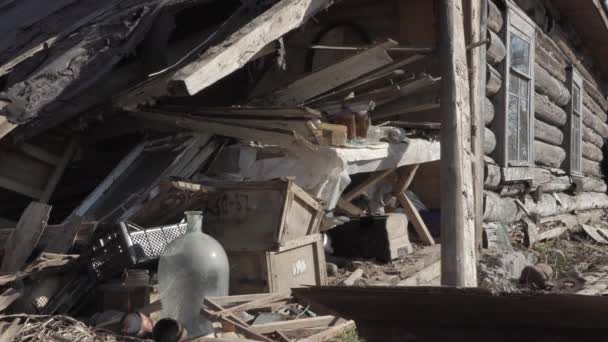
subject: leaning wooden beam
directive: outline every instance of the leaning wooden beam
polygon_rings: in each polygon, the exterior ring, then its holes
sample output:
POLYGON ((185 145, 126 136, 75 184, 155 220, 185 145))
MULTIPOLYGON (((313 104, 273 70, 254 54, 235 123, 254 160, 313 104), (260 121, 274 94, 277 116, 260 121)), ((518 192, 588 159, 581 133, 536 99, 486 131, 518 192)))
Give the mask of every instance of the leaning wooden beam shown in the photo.
POLYGON ((461 0, 446 0, 438 3, 439 7, 441 47, 442 85, 442 108, 444 112, 441 133, 441 206, 442 210, 441 231, 442 242, 441 261, 441 283, 446 286, 477 287, 476 243, 474 217, 473 178, 471 162, 472 154, 470 127, 471 127, 468 72, 463 22, 463 8, 461 0))
POLYGON ((380 181, 385 178, 389 175, 395 171, 392 169, 383 171, 379 171, 371 175, 367 179, 347 193, 342 196, 342 199, 345 201, 350 202, 357 197, 364 193, 367 189, 380 181))
POLYGON ((51 206, 37 202, 31 202, 22 215, 16 227, 6 242, 4 248, 4 255, 0 269, 0 273, 10 273, 19 271, 33 251, 41 237, 47 225, 51 208, 51 206))
POLYGON ((385 50, 398 44, 394 41, 389 41, 378 45, 344 60, 312 73, 302 78, 275 92, 268 97, 268 103, 272 105, 281 106, 286 106, 299 105, 310 99, 315 97, 360 77, 379 68, 390 64, 392 60, 385 50))
POLYGON ((65 171, 70 161, 76 152, 79 144, 79 139, 76 137, 71 140, 63 155, 60 160, 52 174, 39 200, 43 203, 48 203, 54 191, 65 171))
POLYGON ((236 124, 230 124, 183 115, 171 115, 149 112, 138 112, 132 114, 146 120, 150 120, 168 124, 169 126, 205 133, 209 133, 250 141, 259 141, 268 144, 274 144, 286 147, 297 145, 301 145, 315 151, 316 147, 312 143, 296 133, 285 129, 271 128, 265 129, 258 127, 255 128, 236 124))
POLYGON ((409 220, 411 220, 418 236, 426 245, 433 245, 435 242, 419 213, 411 201, 407 196, 405 192, 413 180, 419 167, 419 163, 414 165, 405 166, 399 169, 400 176, 393 188, 393 194, 397 199, 404 210, 409 220))
POLYGON ((276 40, 292 30, 302 25, 310 17, 325 7, 332 1, 328 0, 283 0, 243 27, 222 44, 211 48, 195 61, 183 67, 175 73, 169 84, 169 90, 174 95, 193 95, 204 89, 243 66, 253 57, 268 44, 276 40))

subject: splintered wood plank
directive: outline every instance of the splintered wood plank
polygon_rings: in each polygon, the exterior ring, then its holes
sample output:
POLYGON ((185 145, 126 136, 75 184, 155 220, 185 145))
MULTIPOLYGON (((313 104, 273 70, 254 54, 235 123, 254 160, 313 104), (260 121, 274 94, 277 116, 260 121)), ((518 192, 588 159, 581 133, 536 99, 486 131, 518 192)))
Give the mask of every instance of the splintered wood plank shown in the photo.
POLYGON ((168 85, 170 92, 175 95, 193 95, 204 89, 243 66, 268 44, 278 39, 290 31, 302 25, 311 16, 329 4, 330 0, 283 0, 278 3, 233 34, 224 42, 207 50, 201 57, 177 71, 168 85))
POLYGON ((10 273, 19 271, 38 243, 46 227, 52 206, 37 202, 31 202, 22 215, 15 229, 5 244, 4 250, 5 252, 0 270, 3 273, 10 273))
POLYGON ((394 41, 390 40, 389 41, 378 45, 365 51, 313 73, 303 77, 271 95, 269 102, 275 105, 298 105, 312 98, 360 77, 379 68, 392 63, 392 60, 385 50, 398 44, 394 41))
POLYGON ((354 321, 350 320, 332 327, 319 333, 313 335, 298 341, 303 342, 325 342, 330 340, 335 337, 339 336, 348 331, 356 328, 356 325, 354 321))
POLYGON ((399 202, 405 211, 408 217, 412 222, 417 233, 417 234, 426 245, 432 245, 436 243, 428 230, 426 225, 422 219, 418 211, 413 204, 409 198, 403 193, 402 193, 397 196, 399 202))

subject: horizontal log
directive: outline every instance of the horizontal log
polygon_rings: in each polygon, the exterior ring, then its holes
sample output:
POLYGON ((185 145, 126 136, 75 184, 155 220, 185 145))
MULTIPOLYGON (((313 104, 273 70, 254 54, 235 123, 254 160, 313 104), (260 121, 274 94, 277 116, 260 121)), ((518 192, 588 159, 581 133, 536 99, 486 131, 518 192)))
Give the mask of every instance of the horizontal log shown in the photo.
POLYGON ((504 59, 506 55, 506 49, 504 43, 498 35, 490 30, 488 38, 490 39, 490 43, 487 49, 486 54, 486 58, 488 63, 495 66, 501 63, 504 59))
POLYGON ((602 148, 604 144, 604 141, 600 135, 599 135, 594 131, 590 128, 583 124, 582 129, 583 137, 582 137, 584 142, 585 141, 593 144, 599 148, 602 148))
POLYGON ((556 104, 561 107, 565 106, 569 103, 570 99, 570 94, 567 88, 558 80, 551 75, 542 67, 538 64, 535 63, 535 82, 534 82, 536 91, 544 95, 546 95, 556 104))
POLYGON ((602 121, 606 122, 608 120, 608 116, 606 113, 595 100, 591 97, 587 91, 583 91, 583 102, 586 107, 594 114, 599 117, 602 121))
POLYGON ((553 103, 547 96, 535 92, 535 117, 547 123, 551 124, 555 126, 561 127, 565 125, 567 121, 567 114, 564 110, 553 103))
POLYGON ((488 128, 484 128, 484 136, 483 145, 484 153, 487 155, 491 155, 494 151, 496 147, 496 137, 494 133, 488 128))
POLYGON ((605 95, 604 95, 595 87, 587 82, 586 83, 584 87, 585 92, 597 103, 604 112, 608 112, 608 100, 607 100, 605 95))
POLYGON ((554 77, 562 83, 566 83, 567 79, 567 64, 561 62, 550 53, 541 45, 537 41, 536 45, 535 56, 535 62, 546 70, 554 77))
POLYGON ((523 211, 518 206, 513 198, 502 198, 497 194, 489 191, 485 191, 484 194, 483 219, 484 222, 494 222, 511 223, 520 220, 524 215, 523 211))
POLYGON ((594 145, 590 143, 583 141, 581 148, 582 152, 582 155, 586 158, 594 161, 601 162, 603 159, 603 153, 601 149, 594 145))
POLYGON ((486 126, 490 125, 494 119, 495 115, 495 110, 494 105, 490 99, 486 97, 484 97, 483 106, 483 110, 484 122, 486 126))
POLYGON ((589 160, 588 159, 583 157, 582 160, 582 170, 584 174, 602 178, 603 177, 604 177, 602 170, 601 164, 595 161, 589 160))
POLYGON ((575 211, 602 209, 608 208, 608 195, 604 193, 592 192, 585 192, 573 196, 562 193, 557 195, 561 203, 558 203, 554 196, 550 194, 543 194, 539 201, 535 201, 532 196, 528 195, 524 196, 522 201, 524 209, 520 208, 516 203, 516 199, 500 197, 497 194, 486 191, 484 195, 484 222, 498 222, 509 223, 517 221, 526 216, 526 212, 531 215, 539 218, 565 214, 575 211))
POLYGON ((562 224, 570 230, 575 230, 579 229, 580 225, 585 224, 591 224, 596 223, 601 221, 606 214, 606 209, 590 209, 592 210, 580 211, 576 212, 576 214, 561 214, 553 216, 546 217, 541 219, 540 224, 557 223, 562 224))
POLYGON ((499 72, 495 68, 488 64, 487 67, 486 93, 486 97, 491 97, 497 94, 501 87, 502 83, 502 78, 499 72))
POLYGON ((589 192, 601 192, 605 193, 608 189, 608 184, 602 179, 594 177, 584 177, 582 180, 582 191, 589 192))
POLYGON ((583 120, 584 124, 592 129, 604 139, 608 139, 608 125, 595 115, 585 106, 583 109, 583 120))
POLYGON ((565 159, 566 153, 564 149, 560 147, 552 145, 536 140, 534 142, 534 151, 535 163, 544 166, 550 167, 559 168, 565 159))
POLYGON ((563 142, 564 136, 563 132, 558 128, 554 126, 537 119, 535 119, 534 134, 535 139, 557 146, 561 146, 562 142, 563 142))
POLYGON ((537 167, 533 169, 534 176, 533 187, 530 191, 534 191, 537 187, 541 187, 543 192, 563 192, 568 190, 572 188, 573 184, 568 174, 561 170, 551 169, 537 167))
POLYGON ((499 8, 492 1, 488 1, 488 12, 487 25, 490 30, 498 34, 502 29, 504 21, 503 19, 503 15, 499 8))

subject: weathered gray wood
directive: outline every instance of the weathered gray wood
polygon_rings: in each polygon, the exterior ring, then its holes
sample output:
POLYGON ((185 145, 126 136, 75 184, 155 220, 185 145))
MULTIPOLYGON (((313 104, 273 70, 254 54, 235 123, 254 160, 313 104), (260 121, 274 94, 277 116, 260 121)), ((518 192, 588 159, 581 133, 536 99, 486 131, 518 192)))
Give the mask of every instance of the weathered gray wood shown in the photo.
POLYGON ((567 64, 563 64, 562 61, 558 60, 541 45, 537 39, 536 43, 535 58, 535 63, 539 64, 542 67, 558 80, 563 83, 566 83, 567 79, 567 64))
POLYGON ((311 16, 326 6, 331 1, 325 0, 282 0, 264 13, 253 20, 231 36, 225 43, 211 48, 196 60, 181 68, 173 76, 168 86, 170 92, 174 95, 193 95, 204 89, 243 66, 262 49, 267 45, 294 29, 302 25, 311 16))
POLYGON ((586 107, 594 114, 603 121, 605 122, 608 120, 608 116, 606 113, 600 106, 589 94, 589 92, 585 91, 583 93, 583 102, 585 106, 586 107))
POLYGON ((398 44, 394 41, 388 41, 346 59, 303 77, 270 95, 265 102, 271 105, 284 106, 288 106, 299 105, 310 99, 322 94, 332 89, 354 80, 365 74, 387 65, 393 62, 385 50, 398 44))
POLYGON ((534 175, 532 191, 536 189, 536 187, 542 187, 542 192, 562 192, 570 189, 573 185, 569 176, 564 172, 560 170, 553 169, 541 168, 536 167, 533 170, 534 175))
POLYGON ((534 135, 535 139, 557 146, 561 146, 564 139, 564 135, 562 131, 558 128, 535 118, 534 135))
POLYGON ((484 135, 483 148, 484 154, 489 155, 491 155, 494 150, 495 150, 496 146, 496 137, 495 135, 489 128, 485 127, 484 130, 484 135))
POLYGON ((489 29, 495 33, 499 33, 502 29, 504 20, 502 13, 498 7, 494 4, 493 0, 488 0, 488 17, 487 24, 489 29))
POLYGON ((490 44, 487 50, 487 61, 490 65, 495 66, 501 63, 504 59, 506 55, 506 49, 504 43, 498 35, 491 31, 488 37, 490 40, 490 44))
POLYGON ((5 254, 2 260, 2 265, 0 269, 0 273, 10 273, 19 271, 24 265, 26 261, 38 243, 47 224, 52 206, 37 202, 31 202, 22 215, 15 229, 5 244, 4 249, 5 254))
POLYGON ((484 122, 486 126, 490 125, 494 119, 495 115, 495 110, 494 105, 490 99, 486 97, 484 97, 483 104, 483 114, 484 122))
MULTIPOLYGON (((51 103, 70 99, 96 82, 104 75, 142 40, 147 29, 162 6, 161 1, 144 1, 140 0, 118 1, 99 2, 92 12, 81 13, 81 17, 73 18, 78 21, 86 17, 86 22, 82 23, 79 28, 59 41, 43 56, 34 69, 26 62, 16 67, 14 73, 25 76, 10 83, 4 96, 12 101, 0 113, 7 116, 14 122, 24 122, 43 113, 51 103)), ((78 6, 90 9, 90 4, 85 1, 79 1, 78 6)), ((62 30, 74 30, 71 26, 62 30)))
POLYGON ((442 110, 445 110, 442 120, 441 139, 441 187, 442 191, 441 202, 442 213, 441 232, 442 239, 441 250, 441 284, 448 286, 477 287, 476 252, 476 237, 474 219, 474 198, 470 195, 473 191, 473 179, 471 160, 472 152, 470 128, 471 124, 470 112, 468 70, 465 44, 462 0, 446 0, 439 8, 440 28, 442 79, 442 110))
POLYGON ((559 168, 566 157, 566 153, 564 149, 560 147, 552 145, 536 140, 534 142, 534 149, 535 163, 543 166, 559 168))
POLYGON ((608 190, 608 186, 606 182, 602 179, 593 177, 584 177, 582 181, 582 191, 589 192, 600 192, 604 193, 608 190))
POLYGON ((487 69, 486 92, 486 96, 490 98, 497 94, 500 89, 502 85, 502 79, 500 73, 494 68, 491 65, 487 65, 487 69))
POLYGON ((604 175, 602 171, 601 164, 597 162, 589 160, 583 156, 582 161, 582 170, 584 174, 589 175, 590 175, 602 178, 604 175))
POLYGON ((594 131, 590 128, 585 125, 582 126, 582 131, 583 135, 582 137, 583 141, 585 141, 591 143, 601 149, 603 147, 604 143, 604 139, 594 131))
MULTIPOLYGON (((473 135, 472 133, 474 160, 473 181, 474 199, 474 215, 476 248, 479 253, 483 246, 483 202, 485 159, 485 154, 483 150, 483 145, 486 138, 481 133, 481 127, 485 128, 487 116, 486 109, 487 105, 483 103, 488 100, 485 94, 486 71, 487 61, 487 45, 485 44, 469 52, 469 67, 471 80, 472 116, 473 135)), ((487 26, 488 16, 488 4, 489 0, 480 0, 482 1, 468 2, 463 3, 467 9, 467 17, 465 27, 469 28, 470 32, 468 36, 467 45, 479 41, 485 41, 490 33, 487 26)), ((441 274, 440 268, 437 273, 439 278, 441 274)))
MULTIPOLYGON (((569 213, 573 211, 579 211, 608 208, 608 195, 604 193, 594 192, 586 192, 573 196, 562 193, 557 194, 562 204, 558 203, 554 196, 550 194, 543 194, 539 201, 535 201, 532 196, 528 195, 524 196, 522 201, 527 212, 534 216, 541 217, 549 217, 569 213)), ((516 199, 510 198, 502 198, 496 194, 491 192, 486 192, 485 202, 484 219, 485 222, 497 222, 510 223, 518 220, 525 216, 524 211, 515 204, 516 199)))
POLYGON ((553 103, 547 96, 535 92, 535 117, 541 120, 554 126, 561 127, 565 125, 567 121, 567 114, 564 110, 553 103))
POLYGON ((582 155, 586 158, 593 161, 601 162, 603 159, 603 154, 601 149, 590 143, 583 141, 582 146, 582 155))
POLYGON ((548 96, 550 100, 559 106, 564 106, 568 104, 570 100, 570 94, 568 90, 563 84, 552 76, 542 67, 538 64, 535 63, 535 90, 541 94, 548 96))
POLYGON ((488 162, 486 159, 484 170, 484 188, 487 189, 493 190, 497 189, 501 182, 502 175, 500 166, 492 162, 488 162))
POLYGON ((583 123, 588 127, 589 127, 597 133, 604 139, 608 139, 608 125, 595 115, 585 106, 583 109, 583 123))
POLYGON ((588 82, 587 82, 584 87, 585 94, 591 97, 598 105, 604 112, 608 112, 608 100, 605 95, 604 95, 593 85, 588 82))

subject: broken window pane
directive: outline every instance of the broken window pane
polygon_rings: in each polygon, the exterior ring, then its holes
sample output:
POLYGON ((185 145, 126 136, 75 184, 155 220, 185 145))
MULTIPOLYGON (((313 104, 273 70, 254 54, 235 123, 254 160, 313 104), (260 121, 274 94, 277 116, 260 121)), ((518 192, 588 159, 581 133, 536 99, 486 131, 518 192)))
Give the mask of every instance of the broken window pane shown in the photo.
POLYGON ((529 75, 530 46, 528 42, 525 41, 515 34, 511 33, 511 67, 527 75, 529 75))
POLYGON ((508 161, 519 161, 518 150, 518 108, 519 102, 517 97, 513 95, 509 95, 508 111, 507 116, 507 135, 508 137, 507 142, 508 146, 507 150, 508 154, 508 161))

